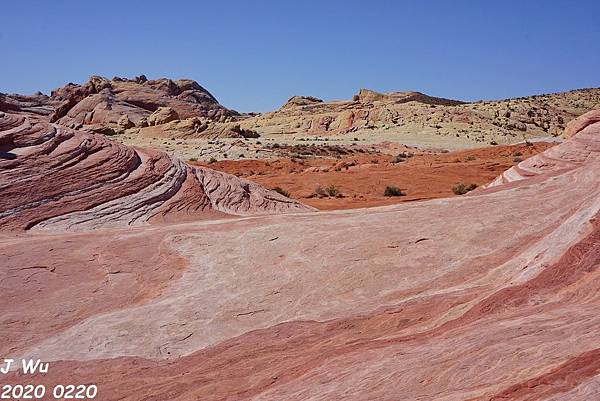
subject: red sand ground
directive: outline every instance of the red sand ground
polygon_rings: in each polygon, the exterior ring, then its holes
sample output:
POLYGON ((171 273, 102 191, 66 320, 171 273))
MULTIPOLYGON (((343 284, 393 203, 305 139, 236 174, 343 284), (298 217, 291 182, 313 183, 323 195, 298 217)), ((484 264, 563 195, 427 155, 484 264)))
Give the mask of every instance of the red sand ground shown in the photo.
POLYGON ((496 177, 519 161, 518 157, 524 159, 552 147, 551 143, 536 143, 529 146, 524 144, 492 147, 446 153, 426 153, 416 154, 402 163, 392 163, 394 157, 386 154, 364 154, 348 156, 340 159, 330 158, 304 160, 298 159, 282 159, 274 161, 260 160, 224 160, 209 164, 195 163, 238 176, 247 178, 269 188, 281 187, 290 193, 290 197, 322 210, 346 209, 387 205, 403 202, 455 196, 451 188, 459 183, 483 185, 490 182, 496 177), (314 195, 315 189, 320 186, 324 188, 334 184, 344 197, 319 197, 314 195), (385 197, 384 192, 387 185, 399 187, 407 195, 400 197, 385 197))

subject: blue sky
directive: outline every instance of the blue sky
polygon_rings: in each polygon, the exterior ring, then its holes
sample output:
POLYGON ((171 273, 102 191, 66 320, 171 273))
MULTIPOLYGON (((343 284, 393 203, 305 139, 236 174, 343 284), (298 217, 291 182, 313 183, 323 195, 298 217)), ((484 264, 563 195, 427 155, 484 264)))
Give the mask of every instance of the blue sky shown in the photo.
POLYGON ((600 1, 381 1, 377 0, 359 1, 148 1, 3 1, 0 11, 0 92, 32 93, 39 90, 45 93, 68 82, 85 82, 90 75, 133 77, 142 73, 151 78, 163 77, 196 79, 224 105, 242 111, 265 111, 277 108, 293 95, 311 95, 326 99, 348 99, 362 87, 383 91, 417 90, 433 95, 468 100, 501 98, 600 86, 600 1))

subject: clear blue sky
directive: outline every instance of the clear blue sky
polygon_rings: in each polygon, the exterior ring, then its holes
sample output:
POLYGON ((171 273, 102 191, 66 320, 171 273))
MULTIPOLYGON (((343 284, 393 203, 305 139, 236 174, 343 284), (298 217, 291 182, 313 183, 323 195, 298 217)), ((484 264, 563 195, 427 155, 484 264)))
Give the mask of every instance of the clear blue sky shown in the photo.
POLYGON ((141 1, 3 1, 0 8, 0 92, 32 93, 39 90, 45 93, 68 82, 85 82, 90 75, 133 77, 142 73, 150 77, 193 78, 208 89, 223 105, 242 111, 264 111, 277 108, 292 95, 311 95, 326 99, 350 98, 361 87, 384 91, 418 90, 433 95, 469 100, 500 98, 600 86, 600 0, 563 1, 522 0, 518 1, 383 1, 375 0, 353 1, 141 1))

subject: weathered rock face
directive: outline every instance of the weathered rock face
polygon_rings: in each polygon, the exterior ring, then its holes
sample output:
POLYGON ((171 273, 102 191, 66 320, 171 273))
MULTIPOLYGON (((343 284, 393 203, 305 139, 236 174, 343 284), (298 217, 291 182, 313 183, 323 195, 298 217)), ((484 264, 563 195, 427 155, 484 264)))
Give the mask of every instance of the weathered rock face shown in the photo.
POLYGON ((195 117, 190 119, 178 120, 174 119, 164 123, 155 125, 151 123, 150 119, 141 122, 138 126, 126 131, 128 135, 155 138, 207 138, 211 139, 218 138, 257 138, 260 136, 256 131, 241 127, 239 123, 232 122, 222 123, 195 117))
MULTIPOLYGON (((10 330, 0 331, 0 353, 52 361, 49 373, 35 377, 36 384, 95 383, 106 400, 417 400, 587 400, 596 398, 600 368, 600 222, 600 124, 593 113, 574 122, 568 139, 523 166, 530 172, 463 197, 340 212, 259 217, 65 234, 0 233, 0 313, 10 330)), ((47 216, 33 227, 64 227, 67 223, 49 215, 48 202, 60 202, 78 192, 56 196, 37 196, 24 180, 15 187, 4 177, 38 175, 37 192, 52 191, 36 172, 34 161, 65 170, 83 163, 87 168, 70 175, 83 178, 102 159, 104 138, 84 137, 69 130, 57 130, 8 113, 0 122, 2 129, 2 206, 21 196, 14 213, 20 226, 43 213, 47 216), (33 172, 19 171, 21 163, 29 163, 33 172), (42 208, 27 218, 30 207, 42 208)), ((179 168, 172 159, 112 144, 111 159, 124 168, 106 164, 107 186, 114 194, 120 181, 157 175, 121 205, 133 205, 119 212, 129 221, 155 213, 134 207, 141 197, 156 198, 188 169, 179 168)), ((223 181, 221 174, 203 169, 190 176, 202 185, 190 184, 188 191, 201 190, 208 198, 233 199, 233 205, 211 200, 216 211, 245 210, 241 205, 255 204, 245 182, 212 186, 223 181)), ((88 207, 68 217, 68 225, 107 220, 111 215, 88 207), (95 215, 80 214, 93 209, 95 215)), ((18 383, 16 374, 0 375, 0 383, 18 383)), ((186 210, 186 204, 173 202, 173 210, 186 210)))
POLYGON ((9 111, 22 111, 49 117, 55 111, 56 102, 54 102, 47 96, 40 93, 30 96, 19 95, 15 94, 9 95, 0 93, 0 110, 9 111))
POLYGON ((69 84, 52 92, 50 99, 58 105, 50 120, 67 126, 88 125, 115 125, 124 114, 136 125, 141 119, 149 116, 161 107, 168 107, 175 111, 179 118, 204 117, 216 119, 237 114, 221 106, 218 102, 209 92, 194 81, 185 79, 175 81, 168 79, 149 80, 139 77, 133 80, 118 78, 111 80, 93 75, 85 85, 69 84))
POLYGON ((311 210, 312 209, 259 186, 232 176, 191 167, 159 151, 130 148, 110 140, 103 135, 94 135, 52 124, 32 115, 4 113, 0 117, 0 186, 2 193, 0 200, 0 229, 44 229, 73 230, 94 229, 100 227, 138 225, 153 221, 192 220, 236 214, 241 215, 311 210))
POLYGON ((159 125, 163 124, 180 119, 176 111, 169 107, 159 107, 156 111, 151 114, 147 119, 148 125, 159 125))
POLYGON ((313 104, 318 103, 323 103, 323 100, 310 96, 292 96, 294 97, 290 98, 282 108, 283 109, 299 106, 304 106, 313 104))
POLYGON ((124 116, 136 126, 130 134, 157 137, 204 137, 208 138, 235 137, 255 137, 265 134, 286 134, 320 136, 355 133, 423 133, 454 137, 460 137, 462 141, 487 144, 517 142, 532 136, 558 136, 572 119, 600 105, 600 89, 585 89, 562 93, 496 101, 468 103, 425 95, 419 92, 403 92, 381 93, 362 88, 352 101, 324 102, 320 99, 309 96, 294 96, 278 110, 270 113, 241 115, 220 105, 208 91, 192 80, 148 79, 144 75, 131 80, 116 77, 111 80, 93 75, 85 85, 68 84, 52 92, 50 97, 42 95, 26 96, 0 94, 0 104, 4 110, 21 110, 42 115, 51 115, 51 121, 73 128, 112 135, 125 132, 120 121, 124 116), (148 124, 148 117, 162 107, 171 108, 177 116, 164 123, 148 124), (200 124, 195 123, 189 119, 198 119, 200 124))
POLYGON ((493 141, 500 143, 511 143, 523 140, 523 136, 557 136, 562 133, 568 121, 600 105, 600 89, 586 89, 563 93, 497 101, 466 103, 454 100, 434 97, 417 92, 394 92, 385 94, 362 88, 352 101, 339 101, 323 102, 316 98, 295 96, 277 111, 247 118, 240 122, 242 127, 255 130, 260 134, 333 135, 351 133, 387 132, 414 133, 420 132, 433 133, 443 136, 461 137, 470 141, 488 144, 493 141))
POLYGON ((242 127, 234 121, 238 113, 221 106, 215 98, 195 81, 186 79, 176 80, 165 79, 149 80, 143 75, 132 80, 116 77, 111 80, 93 75, 85 85, 79 85, 70 83, 52 92, 51 96, 39 95, 29 96, 0 94, 0 109, 9 111, 34 113, 50 117, 50 121, 73 129, 81 129, 109 136, 120 134, 132 129, 131 134, 156 137, 197 137, 220 138, 226 137, 243 138, 255 138, 259 136, 254 130, 242 127))

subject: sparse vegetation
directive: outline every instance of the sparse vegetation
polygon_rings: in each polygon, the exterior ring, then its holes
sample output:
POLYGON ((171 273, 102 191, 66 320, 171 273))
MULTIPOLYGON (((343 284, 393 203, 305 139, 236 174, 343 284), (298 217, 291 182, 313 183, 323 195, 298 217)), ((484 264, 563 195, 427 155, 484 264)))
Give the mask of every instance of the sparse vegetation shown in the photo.
POLYGON ((468 161, 472 161, 476 160, 476 157, 472 155, 470 155, 465 159, 468 161))
POLYGON ((406 194, 399 188, 395 186, 386 186, 385 190, 384 191, 384 196, 389 197, 405 196, 406 194))
POLYGON ((195 162, 199 160, 195 157, 193 157, 188 160, 191 162, 195 162))
POLYGON ((312 196, 310 197, 315 197, 315 196, 320 198, 329 197, 343 197, 343 196, 340 191, 339 188, 332 184, 327 187, 324 188, 319 185, 316 187, 314 192, 312 196))
POLYGON ((513 160, 514 163, 519 163, 523 161, 523 158, 521 157, 514 157, 513 160))
POLYGON ((218 161, 217 160, 217 159, 213 157, 211 157, 208 162, 208 164, 212 164, 218 161))
POLYGON ((460 183, 452 187, 452 190, 454 194, 459 195, 463 195, 477 188, 478 186, 479 185, 473 183, 466 185, 464 183, 460 183))
POLYGON ((331 197, 335 197, 341 194, 340 193, 339 189, 334 185, 332 184, 326 188, 325 189, 326 193, 331 197))
POLYGON ((290 196, 289 192, 282 188, 278 186, 274 188, 273 187, 273 191, 277 192, 277 193, 281 194, 281 195, 289 198, 290 196))
POLYGON ((394 164, 403 162, 407 159, 413 156, 411 153, 406 152, 402 152, 395 156, 392 161, 394 164))

